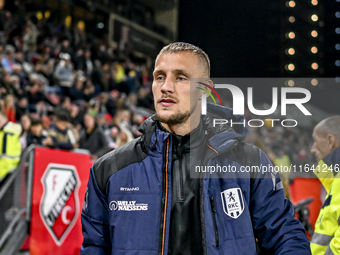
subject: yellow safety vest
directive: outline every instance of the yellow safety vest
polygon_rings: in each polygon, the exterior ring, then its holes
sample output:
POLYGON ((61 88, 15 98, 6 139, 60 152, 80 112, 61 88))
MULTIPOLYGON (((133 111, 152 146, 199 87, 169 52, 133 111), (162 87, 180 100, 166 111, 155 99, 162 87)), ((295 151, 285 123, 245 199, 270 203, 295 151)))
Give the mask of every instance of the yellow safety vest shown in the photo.
POLYGON ((315 224, 315 231, 311 243, 312 255, 340 255, 340 173, 338 173, 340 170, 340 149, 339 147, 322 160, 320 160, 314 173, 317 175, 327 192, 327 195, 324 203, 321 209, 317 220, 315 224))
POLYGON ((19 138, 22 132, 22 128, 20 124, 18 124, 11 122, 7 122, 4 126, 0 131, 0 181, 5 178, 7 174, 15 169, 20 161, 21 151, 21 144, 19 138))

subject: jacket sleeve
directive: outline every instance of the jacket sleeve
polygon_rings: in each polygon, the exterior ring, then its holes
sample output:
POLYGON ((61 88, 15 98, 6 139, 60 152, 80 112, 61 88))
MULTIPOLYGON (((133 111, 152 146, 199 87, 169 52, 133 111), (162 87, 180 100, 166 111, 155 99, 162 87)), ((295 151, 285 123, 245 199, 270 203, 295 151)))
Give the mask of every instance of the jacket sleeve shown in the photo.
POLYGON ((289 200, 285 198, 283 186, 278 173, 275 172, 272 164, 263 151, 260 151, 260 170, 251 188, 252 195, 251 196, 250 207, 254 231, 255 235, 258 240, 261 250, 265 251, 265 254, 286 255, 293 255, 297 254, 302 255, 309 255, 311 254, 309 241, 306 236, 304 228, 298 220, 293 217, 294 213, 293 207, 289 200))
POLYGON ((81 217, 82 227, 82 231, 84 239, 81 249, 81 255, 107 255, 111 254, 111 247, 109 227, 108 219, 109 217, 109 206, 106 198, 99 189, 95 177, 93 169, 94 167, 91 168, 90 176, 86 193, 81 217))

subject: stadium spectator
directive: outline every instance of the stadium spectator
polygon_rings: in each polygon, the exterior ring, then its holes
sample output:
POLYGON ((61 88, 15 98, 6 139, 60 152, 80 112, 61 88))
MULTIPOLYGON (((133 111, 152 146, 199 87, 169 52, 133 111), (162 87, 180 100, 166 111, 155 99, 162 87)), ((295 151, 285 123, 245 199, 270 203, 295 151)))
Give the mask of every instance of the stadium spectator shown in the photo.
POLYGON ((0 184, 4 180, 6 176, 16 168, 20 160, 21 152, 21 144, 19 140, 19 137, 22 131, 22 127, 18 124, 12 122, 8 120, 7 114, 0 108, 0 184))
POLYGON ((16 104, 16 108, 15 113, 16 111, 16 120, 20 120, 22 116, 22 115, 27 114, 29 113, 28 106, 28 102, 27 98, 23 97, 19 97, 21 98, 18 98, 18 100, 16 104))
POLYGON ((84 123, 85 127, 82 131, 80 135, 79 146, 79 148, 83 148, 89 150, 91 154, 91 159, 96 160, 107 152, 109 151, 108 142, 102 129, 99 125, 96 124, 94 116, 88 113, 84 115, 84 123))
POLYGON ((54 77, 58 85, 64 88, 65 93, 67 93, 69 88, 73 85, 74 76, 73 71, 73 67, 70 54, 66 53, 60 53, 60 60, 56 67, 54 74, 54 77))
POLYGON ((41 145, 43 145, 43 141, 45 140, 47 136, 47 132, 44 130, 43 129, 42 121, 40 119, 31 117, 31 126, 29 131, 27 134, 27 147, 32 144, 41 145))
POLYGON ((325 119, 316 125, 313 132, 313 138, 314 142, 311 151, 319 162, 317 167, 315 173, 323 185, 327 193, 325 201, 321 209, 315 225, 315 231, 312 237, 311 243, 312 255, 335 254, 339 254, 340 248, 340 213, 339 209, 340 205, 340 180, 338 174, 340 167, 340 116, 334 116, 325 119))
POLYGON ((111 127, 113 128, 109 128, 105 130, 105 136, 108 142, 108 145, 110 149, 115 149, 119 147, 117 143, 118 142, 119 132, 120 132, 119 127, 115 126, 111 127))
POLYGON ((11 45, 7 45, 5 49, 5 57, 2 58, 1 63, 2 67, 9 73, 12 73, 14 66, 15 66, 14 59, 15 48, 11 45))
POLYGON ((5 97, 4 104, 4 110, 7 115, 9 121, 14 122, 16 122, 16 110, 15 105, 14 96, 10 94, 9 94, 5 97))
POLYGON ((117 106, 116 101, 112 98, 110 98, 108 93, 102 92, 99 96, 99 113, 105 114, 107 113, 111 115, 111 116, 115 116, 117 108, 117 106))
POLYGON ((22 150, 24 150, 27 146, 27 135, 30 129, 31 123, 31 116, 28 114, 23 114, 20 119, 20 123, 22 127, 22 133, 20 137, 20 141, 22 150))
POLYGON ((25 28, 23 38, 23 53, 24 51, 26 61, 30 62, 32 59, 34 53, 36 52, 37 48, 37 41, 38 31, 36 27, 32 22, 31 20, 28 20, 26 25, 25 28))
POLYGON ((69 128, 70 122, 69 124, 70 118, 68 111, 60 110, 55 113, 55 123, 51 123, 50 128, 48 131, 48 135, 47 137, 42 143, 44 146, 48 146, 54 148, 62 149, 67 150, 71 150, 75 148, 78 148, 78 144, 76 141, 75 136, 71 129, 69 128))

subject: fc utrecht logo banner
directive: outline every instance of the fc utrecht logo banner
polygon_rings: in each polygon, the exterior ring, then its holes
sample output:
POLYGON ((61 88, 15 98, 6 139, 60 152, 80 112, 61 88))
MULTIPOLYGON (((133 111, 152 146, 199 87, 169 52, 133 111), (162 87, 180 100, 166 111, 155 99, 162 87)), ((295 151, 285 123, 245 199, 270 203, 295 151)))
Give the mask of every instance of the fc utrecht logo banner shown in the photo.
POLYGON ((47 167, 41 180, 44 190, 40 205, 40 215, 46 227, 57 245, 61 245, 75 224, 80 210, 80 206, 78 198, 78 190, 80 186, 80 181, 75 167, 71 165, 56 164, 52 163, 47 166, 47 167))
POLYGON ((229 217, 236 219, 241 215, 244 210, 244 206, 245 208, 242 192, 240 188, 231 188, 233 189, 228 189, 222 192, 221 193, 222 203, 224 211, 229 217))

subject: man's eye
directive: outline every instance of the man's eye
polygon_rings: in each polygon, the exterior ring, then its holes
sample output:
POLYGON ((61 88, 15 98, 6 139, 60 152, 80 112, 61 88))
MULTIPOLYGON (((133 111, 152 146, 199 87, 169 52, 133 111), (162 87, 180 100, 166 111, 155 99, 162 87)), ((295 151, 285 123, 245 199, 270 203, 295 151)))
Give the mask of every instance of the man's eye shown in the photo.
POLYGON ((164 77, 160 76, 156 77, 156 80, 161 81, 165 80, 164 79, 164 77))
POLYGON ((181 81, 183 81, 187 79, 184 77, 178 77, 177 79, 181 81))

